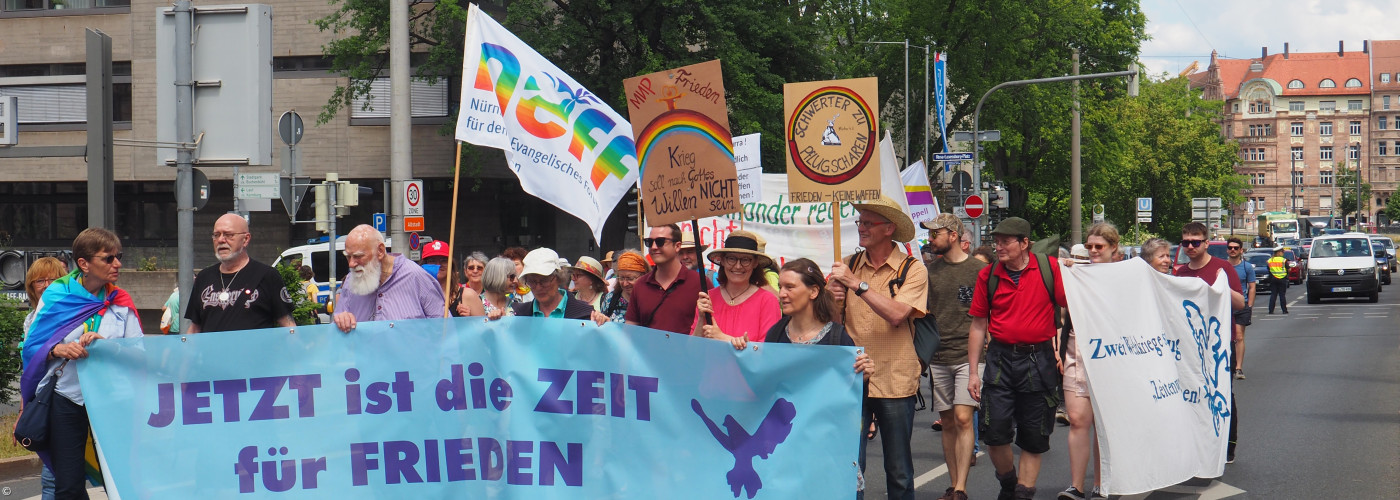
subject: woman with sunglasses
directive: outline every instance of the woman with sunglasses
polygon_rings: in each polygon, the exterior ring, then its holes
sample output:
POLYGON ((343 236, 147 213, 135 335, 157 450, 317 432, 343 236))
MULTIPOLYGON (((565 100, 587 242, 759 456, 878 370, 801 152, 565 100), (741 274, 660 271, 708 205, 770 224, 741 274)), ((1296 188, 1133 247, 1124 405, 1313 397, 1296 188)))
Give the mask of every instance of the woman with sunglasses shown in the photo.
POLYGON ((53 395, 49 407, 49 450, 41 456, 54 473, 56 498, 88 498, 84 484, 89 423, 75 365, 88 356, 87 346, 99 339, 142 337, 142 330, 134 303, 126 292, 115 285, 122 265, 122 245, 117 235, 103 228, 87 228, 74 239, 72 251, 79 269, 52 282, 40 297, 37 314, 28 330, 21 354, 24 366, 21 381, 21 394, 26 405, 34 400, 37 389, 47 384, 54 383, 53 395))
POLYGON ((768 287, 765 270, 773 260, 758 250, 759 238, 752 233, 740 230, 732 232, 726 239, 724 247, 711 251, 707 259, 721 266, 719 286, 698 294, 697 313, 694 329, 696 335, 728 341, 737 349, 743 349, 748 341, 763 342, 768 331, 780 318, 777 298, 768 287), (710 324, 705 321, 706 313, 712 316, 710 324))
MULTIPOLYGON (((491 319, 514 315, 513 306, 518 301, 512 293, 516 288, 517 283, 516 266, 514 261, 505 257, 496 257, 487 262, 484 267, 482 281, 483 291, 480 295, 482 306, 482 314, 491 319)), ((474 314, 464 314, 469 316, 474 314)))
POLYGON ((484 291, 483 278, 485 267, 489 260, 483 252, 473 252, 467 256, 463 265, 463 271, 466 278, 465 282, 465 286, 480 294, 484 291))
MULTIPOLYGON (((1094 432, 1094 418, 1083 361, 1078 351, 1072 322, 1067 320, 1068 339, 1064 345, 1063 383, 1064 401, 1070 424, 1068 443, 1072 485, 1058 495, 1059 499, 1078 500, 1103 497, 1099 493, 1100 476, 1097 439, 1094 432), (1084 479, 1091 453, 1094 458, 1094 489, 1085 490, 1084 479)), ((1084 246, 1088 253, 1090 263, 1095 264, 1118 261, 1120 236, 1115 226, 1110 223, 1101 222, 1092 225, 1086 233, 1084 246)))

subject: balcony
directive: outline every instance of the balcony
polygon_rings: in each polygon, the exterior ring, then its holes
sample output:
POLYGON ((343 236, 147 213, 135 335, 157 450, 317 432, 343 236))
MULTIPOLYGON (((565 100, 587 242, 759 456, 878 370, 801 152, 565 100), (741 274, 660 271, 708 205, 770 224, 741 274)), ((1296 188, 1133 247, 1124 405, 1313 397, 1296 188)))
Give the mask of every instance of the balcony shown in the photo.
POLYGON ((1236 140, 1242 144, 1249 144, 1272 143, 1277 141, 1277 134, 1269 134, 1267 135, 1254 135, 1237 137, 1236 140))

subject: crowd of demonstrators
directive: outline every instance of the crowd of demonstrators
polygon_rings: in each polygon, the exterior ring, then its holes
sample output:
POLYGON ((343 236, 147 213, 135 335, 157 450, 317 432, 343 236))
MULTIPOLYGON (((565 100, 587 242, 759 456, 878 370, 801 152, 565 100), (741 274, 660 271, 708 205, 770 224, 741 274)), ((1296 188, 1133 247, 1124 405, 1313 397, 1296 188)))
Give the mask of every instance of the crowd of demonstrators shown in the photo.
MULTIPOLYGON (((1065 300, 1061 268, 1074 262, 1109 263, 1124 259, 1116 227, 1101 222, 1088 229, 1085 243, 1055 258, 1031 253, 1031 224, 1017 217, 1006 218, 991 232, 995 245, 974 246, 972 230, 957 217, 946 213, 922 224, 930 235, 918 258, 904 254, 902 243, 914 239, 914 222, 893 200, 884 197, 855 204, 859 250, 833 262, 827 275, 810 259, 798 258, 779 267, 759 233, 733 230, 717 249, 698 244, 676 224, 650 227, 642 250, 624 249, 566 260, 550 248, 506 248, 494 259, 479 251, 463 255, 460 266, 449 268, 452 249, 440 239, 426 245, 420 263, 386 249, 383 234, 368 225, 357 226, 344 238, 348 273, 334 300, 333 323, 347 334, 363 321, 480 316, 490 320, 516 316, 622 323, 728 343, 738 350, 756 342, 859 347, 851 369, 865 378, 863 393, 859 467, 864 471, 867 441, 879 436, 889 499, 914 498, 913 422, 921 375, 926 375, 950 480, 941 499, 964 500, 978 440, 987 445, 1002 499, 1033 498, 1058 405, 1062 403, 1069 425, 1070 484, 1058 499, 1100 498, 1098 449, 1088 379, 1065 300), (914 353, 913 321, 928 314, 941 332, 940 347, 927 365, 914 353), (706 260, 718 269, 701 277, 706 260), (1092 457, 1093 485, 1084 480, 1092 457), (1058 343, 1061 318, 1066 338, 1058 343)), ((125 292, 115 286, 121 265, 121 241, 109 231, 89 228, 73 241, 77 267, 72 273, 56 258, 37 259, 26 276, 25 289, 34 308, 25 320, 23 396, 32 398, 37 387, 54 379, 60 399, 51 414, 56 436, 44 476, 60 491, 72 492, 82 483, 82 441, 86 439, 86 417, 71 361, 80 362, 91 342, 101 338, 139 336, 141 329, 125 292), (115 313, 93 314, 92 304, 111 302, 115 313)), ((246 220, 230 213, 216 220, 211 237, 217 263, 198 272, 184 316, 192 321, 188 334, 292 326, 293 301, 279 273, 246 253, 253 236, 246 220)), ((1208 254, 1208 229, 1194 222, 1183 227, 1181 245, 1190 261, 1176 267, 1167 240, 1148 239, 1137 255, 1160 272, 1212 282, 1223 271, 1230 281, 1235 324, 1231 354, 1236 377, 1243 379, 1241 360, 1258 271, 1242 259, 1243 245, 1237 238, 1228 240, 1229 261, 1208 254)), ((1239 412, 1232 401, 1227 462, 1234 461, 1239 412)), ((297 293, 317 295, 311 267, 302 265, 297 293)), ((178 334, 180 290, 167 305, 178 334)))

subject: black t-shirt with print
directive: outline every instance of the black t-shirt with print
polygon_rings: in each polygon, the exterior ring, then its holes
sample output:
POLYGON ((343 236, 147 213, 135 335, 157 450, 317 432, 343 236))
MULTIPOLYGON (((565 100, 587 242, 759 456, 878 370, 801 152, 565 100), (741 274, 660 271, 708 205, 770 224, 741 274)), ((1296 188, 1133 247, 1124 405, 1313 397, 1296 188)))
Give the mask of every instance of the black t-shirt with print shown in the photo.
POLYGON ((293 308, 293 300, 283 281, 274 268, 250 259, 248 263, 236 273, 221 273, 217 264, 202 270, 194 279, 194 290, 190 297, 190 306, 185 316, 200 327, 203 332, 243 330, 276 327, 278 319, 290 315, 293 308))

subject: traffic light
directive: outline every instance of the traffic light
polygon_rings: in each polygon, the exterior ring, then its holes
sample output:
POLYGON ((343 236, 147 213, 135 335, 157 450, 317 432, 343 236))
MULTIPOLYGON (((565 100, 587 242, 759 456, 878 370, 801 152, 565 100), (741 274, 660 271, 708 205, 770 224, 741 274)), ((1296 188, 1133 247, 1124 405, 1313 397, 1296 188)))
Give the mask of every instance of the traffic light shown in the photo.
POLYGON ((314 211, 315 229, 320 232, 329 233, 329 226, 328 222, 330 218, 329 198, 328 187, 325 183, 313 186, 314 198, 314 211))
POLYGON ((626 196, 626 204, 628 212, 627 218, 628 222, 627 230, 631 233, 637 233, 639 229, 639 201, 637 188, 633 187, 626 196))
POLYGON ((341 216, 348 216, 350 213, 350 207, 358 206, 359 202, 359 185, 346 181, 337 181, 336 199, 337 203, 337 213, 341 216))

